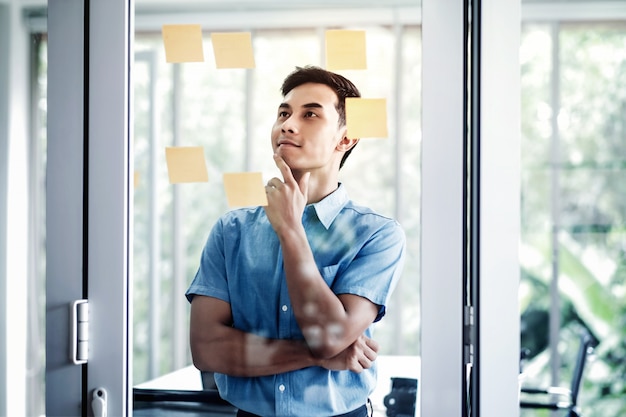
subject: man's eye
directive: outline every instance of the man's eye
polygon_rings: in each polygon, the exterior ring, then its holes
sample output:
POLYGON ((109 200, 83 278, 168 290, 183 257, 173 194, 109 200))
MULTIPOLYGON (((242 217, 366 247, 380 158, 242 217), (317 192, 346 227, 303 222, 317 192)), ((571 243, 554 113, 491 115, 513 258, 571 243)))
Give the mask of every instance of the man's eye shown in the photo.
POLYGON ((310 111, 307 111, 304 115, 304 117, 308 118, 313 117, 317 117, 317 116, 314 112, 310 111))
POLYGON ((285 111, 281 111, 278 113, 278 117, 281 118, 285 118, 289 116, 289 113, 285 111))

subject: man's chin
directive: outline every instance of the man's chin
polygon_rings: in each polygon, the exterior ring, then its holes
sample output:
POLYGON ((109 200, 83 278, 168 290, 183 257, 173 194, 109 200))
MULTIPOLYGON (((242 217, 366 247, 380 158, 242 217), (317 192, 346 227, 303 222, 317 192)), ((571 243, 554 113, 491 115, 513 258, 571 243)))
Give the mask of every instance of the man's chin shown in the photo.
POLYGON ((282 158, 289 167, 293 169, 294 165, 294 163, 296 163, 295 159, 291 156, 290 157, 289 152, 285 152, 285 150, 284 150, 280 148, 276 151, 276 154, 282 158))
POLYGON ((302 171, 302 172, 310 170, 310 166, 305 161, 299 160, 299 158, 290 153, 288 149, 283 150, 282 152, 280 148, 275 153, 282 158, 284 162, 288 165, 292 172, 302 171))

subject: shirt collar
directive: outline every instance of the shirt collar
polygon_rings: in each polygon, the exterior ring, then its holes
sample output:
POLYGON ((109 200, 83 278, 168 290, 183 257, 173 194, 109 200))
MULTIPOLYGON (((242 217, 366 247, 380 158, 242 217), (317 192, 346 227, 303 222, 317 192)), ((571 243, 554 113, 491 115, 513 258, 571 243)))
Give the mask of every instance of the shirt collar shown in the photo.
POLYGON ((314 208, 318 218, 327 230, 334 220, 349 200, 347 191, 343 185, 340 182, 338 188, 332 193, 317 203, 311 204, 314 208))

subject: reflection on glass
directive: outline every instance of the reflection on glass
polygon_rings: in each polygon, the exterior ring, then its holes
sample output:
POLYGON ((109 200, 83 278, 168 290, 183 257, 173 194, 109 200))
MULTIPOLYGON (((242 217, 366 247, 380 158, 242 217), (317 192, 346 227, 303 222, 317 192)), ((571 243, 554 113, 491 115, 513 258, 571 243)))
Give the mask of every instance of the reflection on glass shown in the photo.
MULTIPOLYGON (((326 29, 363 29, 367 35, 368 69, 338 71, 354 81, 365 97, 385 98, 389 105, 389 139, 363 139, 340 174, 353 200, 399 220, 407 234, 408 253, 404 274, 385 318, 377 328, 375 337, 381 344, 381 354, 416 356, 419 352, 419 231, 421 38, 417 12, 412 18, 392 13, 385 7, 386 12, 367 24, 343 25, 306 24, 297 19, 304 11, 282 12, 285 19, 268 27, 251 28, 255 69, 216 69, 213 60, 210 25, 203 25, 204 63, 166 64, 160 29, 142 30, 139 17, 135 39, 135 67, 133 76, 135 107, 134 145, 135 167, 140 179, 134 194, 134 341, 133 376, 135 385, 191 365, 188 343, 188 306, 183 294, 196 271, 201 250, 216 219, 228 209, 221 177, 224 172, 262 171, 265 181, 278 174, 271 156, 269 133, 281 98, 279 88, 283 78, 297 66, 324 65, 324 34, 326 29), (209 175, 209 183, 171 185, 168 180, 164 152, 166 146, 203 146, 209 175)), ((358 22, 360 14, 373 15, 364 8, 353 8, 350 15, 358 22)), ((381 387, 380 403, 391 386, 381 387)), ((241 10, 241 14, 254 21, 254 13, 241 10)), ((166 14, 158 24, 168 23, 166 14)), ((230 31, 241 31, 242 27, 231 27, 230 31)))

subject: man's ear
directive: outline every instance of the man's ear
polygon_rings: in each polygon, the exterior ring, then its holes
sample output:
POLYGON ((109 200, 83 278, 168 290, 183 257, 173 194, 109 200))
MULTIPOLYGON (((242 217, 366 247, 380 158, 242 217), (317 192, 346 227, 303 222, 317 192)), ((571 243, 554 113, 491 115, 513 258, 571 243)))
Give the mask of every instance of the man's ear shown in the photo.
POLYGON ((352 138, 354 139, 349 138, 344 131, 344 135, 341 140, 337 145, 337 150, 341 151, 342 152, 346 152, 352 148, 358 143, 359 139, 357 138, 352 138))

